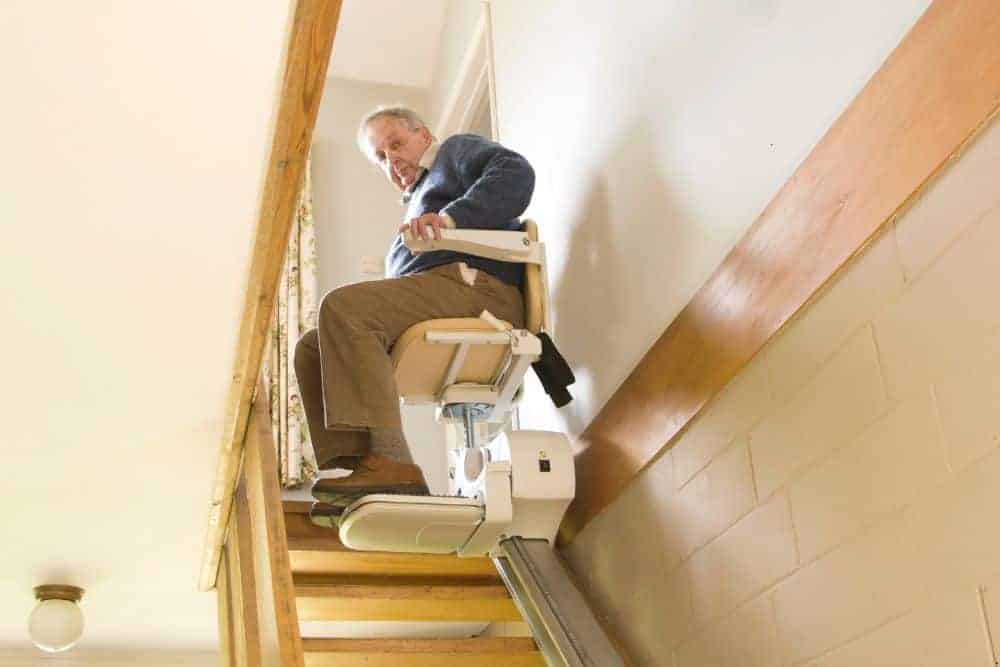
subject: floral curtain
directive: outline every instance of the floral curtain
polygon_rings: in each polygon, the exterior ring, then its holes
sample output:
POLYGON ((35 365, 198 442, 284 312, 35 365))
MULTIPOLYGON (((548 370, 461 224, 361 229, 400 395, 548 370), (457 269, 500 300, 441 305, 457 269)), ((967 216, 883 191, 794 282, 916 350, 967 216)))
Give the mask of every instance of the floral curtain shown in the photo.
POLYGON ((272 429, 277 447, 281 482, 286 487, 298 486, 315 478, 317 473, 317 465, 309 434, 301 398, 294 374, 294 350, 296 342, 303 333, 316 326, 317 314, 317 258, 312 209, 311 184, 311 161, 307 159, 299 198, 290 234, 290 238, 284 266, 276 297, 275 312, 271 327, 269 344, 265 352, 262 371, 270 405, 272 429))

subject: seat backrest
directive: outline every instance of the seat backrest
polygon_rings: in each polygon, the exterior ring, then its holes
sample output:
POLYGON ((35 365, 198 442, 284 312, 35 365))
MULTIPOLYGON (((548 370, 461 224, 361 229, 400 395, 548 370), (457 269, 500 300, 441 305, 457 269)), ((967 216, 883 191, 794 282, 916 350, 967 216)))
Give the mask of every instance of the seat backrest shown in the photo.
MULTIPOLYGON (((537 334, 544 328, 545 322, 546 295, 541 273, 544 267, 534 264, 525 264, 523 291, 525 309, 525 327, 533 333, 537 334)), ((532 241, 538 241, 538 226, 533 220, 528 219, 523 222, 522 231, 526 232, 532 241)))

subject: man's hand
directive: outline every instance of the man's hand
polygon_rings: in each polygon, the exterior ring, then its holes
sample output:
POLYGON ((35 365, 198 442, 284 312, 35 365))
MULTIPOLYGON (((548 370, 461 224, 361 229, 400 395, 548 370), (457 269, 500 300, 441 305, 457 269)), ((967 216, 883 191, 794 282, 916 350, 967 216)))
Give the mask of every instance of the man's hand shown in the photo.
POLYGON ((408 231, 414 238, 428 240, 432 238, 436 240, 441 240, 441 235, 440 230, 449 227, 447 220, 443 217, 434 213, 428 213, 404 223, 399 229, 400 234, 406 234, 408 231))

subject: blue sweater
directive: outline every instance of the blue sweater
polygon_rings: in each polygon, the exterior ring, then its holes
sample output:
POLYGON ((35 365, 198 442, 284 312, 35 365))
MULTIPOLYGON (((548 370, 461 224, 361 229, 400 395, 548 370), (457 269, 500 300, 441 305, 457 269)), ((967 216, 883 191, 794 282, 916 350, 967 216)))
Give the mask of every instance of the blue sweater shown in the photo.
MULTIPOLYGON (((405 216, 405 221, 430 213, 448 214, 459 229, 520 230, 519 217, 529 205, 534 186, 534 170, 523 156, 479 136, 466 134, 452 136, 442 143, 433 163, 413 188, 405 216)), ((508 284, 520 286, 523 274, 523 265, 487 259, 449 251, 436 251, 413 254, 404 245, 400 234, 395 239, 388 253, 386 265, 389 277, 398 277, 454 262, 464 262, 470 267, 485 271, 508 284)))

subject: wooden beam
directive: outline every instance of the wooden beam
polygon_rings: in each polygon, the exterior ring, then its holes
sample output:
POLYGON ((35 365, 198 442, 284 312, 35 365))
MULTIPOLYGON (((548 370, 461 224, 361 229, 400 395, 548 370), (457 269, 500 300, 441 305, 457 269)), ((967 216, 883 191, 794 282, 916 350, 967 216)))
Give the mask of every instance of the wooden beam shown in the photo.
POLYGON ((565 519, 559 536, 565 543, 619 494, 624 487, 674 441, 705 406, 809 300, 947 165, 994 115, 1000 100, 1000 7, 996 0, 936 0, 823 138, 705 284, 660 337, 580 437, 576 461, 578 494, 565 519))
POLYGON ((401 665, 412 667, 544 667, 545 663, 533 640, 529 638, 476 638, 472 639, 304 639, 306 651, 306 664, 310 667, 395 667, 401 665))
POLYGON ((367 582, 295 577, 295 588, 300 620, 307 621, 470 621, 519 621, 523 620, 503 584, 431 583, 424 581, 395 581, 390 578, 367 582))
POLYGON ((294 667, 303 665, 302 649, 281 497, 278 467, 267 404, 264 391, 259 391, 251 414, 252 418, 246 441, 244 470, 245 478, 246 505, 249 509, 249 526, 252 537, 253 567, 258 609, 258 624, 261 641, 261 664, 267 667, 294 667))
POLYGON ((342 0, 296 0, 287 46, 280 96, 260 206, 239 335, 235 366, 225 409, 224 433, 220 448, 199 582, 201 590, 209 590, 215 585, 222 545, 226 532, 254 387, 258 378, 274 305, 276 289, 288 244, 290 229, 321 98, 342 0))

